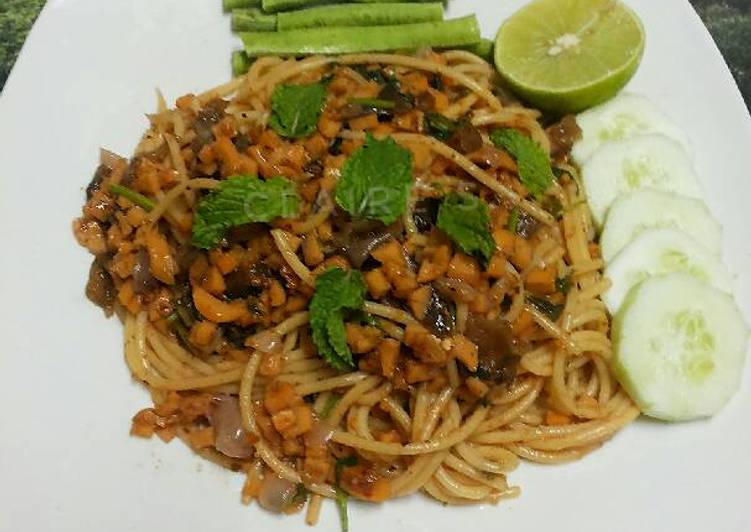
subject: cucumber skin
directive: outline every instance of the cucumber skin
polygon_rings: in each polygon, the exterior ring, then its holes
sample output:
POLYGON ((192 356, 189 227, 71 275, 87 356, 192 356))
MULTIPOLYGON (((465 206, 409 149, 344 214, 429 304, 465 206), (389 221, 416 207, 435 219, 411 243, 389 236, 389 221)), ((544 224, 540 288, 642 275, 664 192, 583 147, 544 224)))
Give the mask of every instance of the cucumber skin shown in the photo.
POLYGON ((617 314, 613 316, 611 328, 611 340, 614 354, 611 366, 613 373, 617 380, 642 411, 647 411, 651 409, 652 405, 637 400, 638 394, 637 395, 638 388, 636 384, 629 376, 629 374, 621 363, 618 355, 622 338, 623 330, 623 322, 630 309, 633 305, 637 298, 640 283, 631 288, 624 300, 617 314))
MULTIPOLYGON (((640 235, 633 223, 625 226, 633 231, 623 231, 623 225, 620 221, 622 215, 628 219, 634 218, 631 212, 641 212, 648 209, 654 212, 658 209, 664 213, 679 212, 688 225, 683 226, 677 225, 668 217, 654 221, 648 217, 651 223, 644 225, 645 229, 664 227, 674 227, 686 233, 717 256, 721 254, 722 229, 702 200, 679 196, 651 189, 641 189, 616 199, 610 207, 600 239, 602 257, 606 264, 613 260, 621 250, 640 235), (701 214, 707 215, 705 220, 697 225, 693 225, 701 214), (673 201, 683 204, 677 207, 678 203, 663 204, 662 201, 673 201)), ((639 221, 644 221, 640 214, 639 221)))
POLYGON ((392 3, 384 4, 378 3, 329 5, 278 14, 278 31, 286 31, 308 28, 331 26, 376 26, 437 21, 443 20, 443 5, 438 2, 417 4, 401 3, 392 3))
POLYGON ((474 14, 463 18, 444 21, 399 25, 362 27, 358 26, 303 29, 285 32, 267 33, 243 33, 239 35, 244 43, 246 52, 251 58, 263 55, 290 55, 335 54, 389 51, 429 46, 437 48, 445 48, 476 44, 481 40, 478 22, 474 14))

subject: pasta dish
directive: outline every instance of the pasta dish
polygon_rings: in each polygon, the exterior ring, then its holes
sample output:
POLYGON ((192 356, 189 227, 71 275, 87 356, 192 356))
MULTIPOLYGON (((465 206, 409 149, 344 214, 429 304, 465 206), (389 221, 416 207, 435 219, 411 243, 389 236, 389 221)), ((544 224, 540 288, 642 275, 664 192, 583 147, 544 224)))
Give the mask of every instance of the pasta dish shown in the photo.
POLYGON ((123 321, 125 358, 132 375, 149 390, 153 404, 133 417, 132 435, 170 440, 177 437, 202 457, 246 476, 242 497, 274 512, 304 511, 309 524, 316 523, 323 499, 381 502, 420 491, 444 504, 494 503, 520 494, 507 477, 524 460, 548 464, 580 459, 640 414, 610 371, 609 316, 600 296, 608 287, 585 196, 569 153, 579 131, 571 116, 552 124, 499 88, 494 67, 470 52, 422 50, 412 55, 366 54, 287 59, 267 56, 254 61, 247 74, 202 94, 181 96, 172 108, 162 99, 131 159, 103 151, 80 218, 74 222, 74 235, 94 256, 86 291, 89 299, 123 321))

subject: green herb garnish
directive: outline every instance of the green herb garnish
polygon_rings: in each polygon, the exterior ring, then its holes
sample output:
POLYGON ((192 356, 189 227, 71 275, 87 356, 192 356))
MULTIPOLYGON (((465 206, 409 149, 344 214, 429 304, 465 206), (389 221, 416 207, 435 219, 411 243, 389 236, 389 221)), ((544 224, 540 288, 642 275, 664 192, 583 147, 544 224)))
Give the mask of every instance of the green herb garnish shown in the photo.
POLYGON ((336 137, 331 143, 328 150, 331 155, 341 155, 341 148, 344 140, 340 137, 336 137))
POLYGON ((357 456, 353 455, 342 457, 337 459, 335 465, 335 475, 336 483, 339 484, 340 482, 342 470, 346 467, 352 467, 358 464, 358 460, 357 456))
POLYGON ((189 332, 188 330, 181 320, 177 312, 173 312, 168 318, 168 322, 172 325, 172 327, 182 344, 187 347, 191 347, 191 343, 189 339, 189 332))
POLYGON ((151 199, 129 188, 119 184, 109 184, 108 191, 115 195, 121 196, 132 202, 132 203, 141 207, 147 211, 151 211, 155 207, 156 203, 151 199))
POLYGON ((557 197, 553 196, 545 196, 541 201, 541 205, 543 209, 550 213, 555 219, 559 219, 563 214, 564 210, 563 206, 561 202, 557 197))
POLYGON ((335 466, 335 501, 339 514, 340 520, 340 524, 342 532, 348 532, 348 507, 347 509, 349 494, 340 487, 341 474, 344 467, 351 467, 357 465, 358 461, 356 456, 352 455, 337 459, 335 466))
POLYGON ((353 314, 353 319, 361 324, 377 327, 379 326, 379 320, 374 316, 364 311, 360 311, 353 314))
POLYGON ((490 218, 488 205, 480 199, 470 194, 464 193, 450 193, 444 199, 439 208, 437 220, 437 226, 453 240, 466 254, 479 256, 487 262, 495 252, 496 246, 490 230, 490 218))
POLYGON ((556 279, 555 284, 556 291, 563 294, 567 294, 570 290, 571 286, 571 279, 569 275, 564 277, 560 277, 556 279))
POLYGON ((444 142, 448 141, 453 134, 457 126, 457 123, 445 116, 441 114, 433 112, 427 112, 424 116, 424 129, 427 134, 435 138, 444 142))
POLYGON ((307 500, 309 492, 306 487, 302 484, 298 484, 296 488, 296 493, 288 503, 285 507, 293 508, 304 503, 307 500))
POLYGON ((234 176, 220 182, 219 187, 200 200, 193 222, 192 235, 192 244, 200 248, 209 249, 217 245, 224 236, 227 230, 235 226, 255 222, 268 222, 279 217, 291 217, 298 213, 299 197, 292 182, 280 177, 264 180, 251 176, 234 176))
POLYGON ((525 187, 533 196, 538 197, 544 193, 554 180, 549 158, 542 148, 534 141, 517 130, 509 128, 503 128, 492 131, 490 138, 495 146, 506 150, 517 162, 520 180, 525 187))
POLYGON ((339 514, 341 531, 344 532, 348 532, 348 503, 349 495, 343 490, 342 490, 338 485, 335 489, 335 503, 339 514))
POLYGON ((312 337, 320 356, 336 369, 342 370, 351 369, 354 365, 351 352, 346 341, 346 333, 344 323, 344 312, 348 310, 359 311, 364 307, 365 286, 360 272, 351 270, 347 271, 337 268, 330 268, 316 279, 315 292, 310 304, 310 323, 312 331, 312 337))
POLYGON ((341 395, 337 394, 331 394, 324 405, 320 413, 320 419, 327 419, 330 415, 333 410, 341 399, 341 395))
POLYGON ((354 217, 378 220, 388 225, 397 220, 406 210, 407 202, 413 182, 412 169, 412 155, 410 151, 400 146, 392 139, 379 140, 368 134, 363 146, 357 149, 344 164, 341 177, 336 188, 335 197, 337 203, 354 217))
POLYGON ((393 78, 393 76, 389 76, 381 69, 369 69, 364 65, 355 65, 351 68, 354 70, 367 80, 374 81, 379 84, 382 85, 386 83, 393 78))
POLYGON ((564 305, 553 303, 546 299, 530 295, 527 295, 526 299, 528 303, 554 322, 558 320, 564 308, 564 305))
POLYGON ((276 86, 272 95, 272 113, 269 124, 282 137, 297 139, 309 136, 316 131, 317 125, 326 101, 326 83, 320 82, 311 84, 291 85, 282 84, 276 86))
POLYGON ((363 107, 377 109, 392 109, 397 105, 393 100, 389 100, 376 98, 354 98, 350 100, 349 99, 349 103, 355 105, 359 105, 363 107))
POLYGON ((507 229, 512 233, 516 234, 518 230, 520 219, 520 210, 518 207, 514 207, 511 211, 509 217, 507 225, 507 229))

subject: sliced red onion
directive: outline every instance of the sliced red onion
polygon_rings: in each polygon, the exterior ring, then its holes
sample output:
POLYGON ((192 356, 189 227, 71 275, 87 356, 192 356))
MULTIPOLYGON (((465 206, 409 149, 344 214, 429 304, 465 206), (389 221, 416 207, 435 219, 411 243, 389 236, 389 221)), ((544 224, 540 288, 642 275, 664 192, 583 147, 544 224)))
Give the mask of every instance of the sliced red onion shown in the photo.
POLYGON ((474 300, 477 296, 477 291, 465 281, 459 279, 449 278, 442 278, 434 282, 434 287, 443 295, 448 298, 453 300, 458 303, 468 303, 474 300))
POLYGON ((253 448, 246 432, 242 426, 241 416, 238 399, 233 396, 222 394, 213 397, 209 406, 208 413, 209 420, 214 430, 215 440, 215 448, 223 454, 229 457, 243 459, 252 456, 253 448))
POLYGON ((283 341, 280 335, 271 330, 267 330, 259 333, 250 338, 247 345, 263 353, 278 353, 282 351, 283 345, 283 341))
POLYGON ((277 513, 281 513, 292 501, 297 491, 297 485, 276 475, 275 473, 269 473, 264 479, 258 499, 259 504, 265 509, 277 513))
POLYGON ((317 422, 305 436, 306 445, 311 446, 317 446, 324 447, 329 441, 333 434, 333 430, 328 423, 322 422, 317 422))
POLYGON ((104 149, 100 149, 100 164, 112 170, 118 162, 126 160, 124 158, 108 150, 104 149))

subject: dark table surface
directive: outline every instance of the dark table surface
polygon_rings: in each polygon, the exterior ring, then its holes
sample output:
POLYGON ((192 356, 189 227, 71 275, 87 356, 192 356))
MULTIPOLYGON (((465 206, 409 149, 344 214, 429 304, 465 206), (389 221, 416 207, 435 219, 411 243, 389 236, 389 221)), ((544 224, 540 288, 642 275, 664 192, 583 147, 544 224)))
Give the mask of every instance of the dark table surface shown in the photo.
MULTIPOLYGON (((700 14, 723 53, 736 79, 747 104, 751 104, 751 38, 751 0, 690 0, 700 14)), ((0 89, 2 88, 26 36, 46 0, 0 0, 0 89)), ((218 8, 220 0, 215 0, 218 8)))

